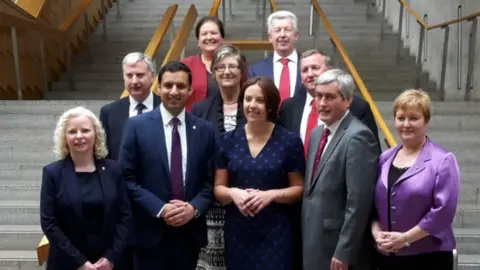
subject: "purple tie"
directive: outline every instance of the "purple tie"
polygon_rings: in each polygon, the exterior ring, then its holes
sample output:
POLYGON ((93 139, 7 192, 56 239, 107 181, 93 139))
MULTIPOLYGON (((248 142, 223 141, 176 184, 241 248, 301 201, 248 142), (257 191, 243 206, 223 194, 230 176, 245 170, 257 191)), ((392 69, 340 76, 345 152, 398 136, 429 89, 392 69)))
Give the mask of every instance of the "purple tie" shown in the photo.
POLYGON ((178 131, 178 126, 180 125, 180 121, 176 116, 171 120, 172 126, 173 124, 172 135, 171 160, 171 172, 172 198, 179 200, 184 200, 183 176, 182 161, 182 155, 181 140, 180 135, 178 131))

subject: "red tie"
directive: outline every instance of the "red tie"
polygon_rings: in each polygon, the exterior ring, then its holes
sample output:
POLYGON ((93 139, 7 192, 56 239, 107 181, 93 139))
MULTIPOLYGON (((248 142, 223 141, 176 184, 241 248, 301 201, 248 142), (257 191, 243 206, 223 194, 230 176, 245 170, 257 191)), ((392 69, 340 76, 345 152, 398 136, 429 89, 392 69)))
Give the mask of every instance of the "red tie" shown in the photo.
POLYGON ((320 144, 316 153, 314 164, 314 169, 312 175, 312 181, 313 181, 319 165, 323 151, 328 141, 328 137, 330 134, 330 130, 326 128, 325 129, 321 138, 320 144))
POLYGON ((280 59, 280 61, 283 65, 282 72, 281 72, 279 88, 280 93, 281 101, 282 102, 286 99, 290 98, 290 74, 288 66, 289 60, 288 58, 284 58, 280 59))
POLYGON ((310 135, 312 131, 318 124, 318 114, 316 106, 316 103, 313 99, 311 105, 311 110, 309 114, 308 119, 306 130, 304 143, 305 155, 308 156, 308 149, 310 137, 310 135))

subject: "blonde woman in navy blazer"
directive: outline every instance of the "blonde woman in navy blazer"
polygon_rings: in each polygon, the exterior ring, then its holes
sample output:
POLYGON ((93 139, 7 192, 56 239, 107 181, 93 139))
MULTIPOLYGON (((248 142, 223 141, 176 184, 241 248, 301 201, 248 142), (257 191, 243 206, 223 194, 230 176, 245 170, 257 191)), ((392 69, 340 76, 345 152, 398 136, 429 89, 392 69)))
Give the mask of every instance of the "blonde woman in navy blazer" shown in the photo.
POLYGON ((50 245, 47 269, 57 270, 99 270, 122 269, 125 249, 125 241, 131 216, 128 200, 126 187, 121 177, 121 173, 114 161, 104 159, 108 152, 105 146, 105 134, 97 117, 90 111, 82 107, 77 107, 66 112, 61 116, 57 124, 54 137, 54 151, 59 160, 45 166, 43 172, 40 203, 41 225, 42 229, 49 241, 50 245))
POLYGON ((453 257, 452 252, 455 248, 455 238, 452 227, 458 201, 460 180, 459 168, 454 154, 435 143, 426 136, 427 129, 430 118, 430 98, 426 93, 420 90, 406 90, 395 100, 394 105, 395 126, 401 141, 400 145, 384 152, 379 158, 379 179, 376 185, 376 195, 375 204, 378 216, 372 225, 372 233, 377 243, 379 270, 407 269, 411 270, 422 269, 448 270, 453 269, 453 257))

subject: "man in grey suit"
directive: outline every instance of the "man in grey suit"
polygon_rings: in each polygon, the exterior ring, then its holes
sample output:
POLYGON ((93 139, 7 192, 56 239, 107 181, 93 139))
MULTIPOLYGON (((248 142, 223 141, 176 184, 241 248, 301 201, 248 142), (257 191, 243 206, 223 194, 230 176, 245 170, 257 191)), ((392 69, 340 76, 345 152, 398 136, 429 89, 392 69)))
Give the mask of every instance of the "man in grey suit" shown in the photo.
POLYGON ((317 127, 312 132, 309 146, 302 211, 302 226, 303 258, 304 270, 368 270, 373 269, 373 241, 369 231, 370 213, 372 208, 374 193, 374 188, 377 177, 377 161, 379 154, 379 148, 375 137, 371 130, 349 112, 349 108, 355 87, 355 83, 349 74, 339 69, 332 69, 325 72, 317 78, 315 92, 315 100, 320 120, 326 124, 317 127))

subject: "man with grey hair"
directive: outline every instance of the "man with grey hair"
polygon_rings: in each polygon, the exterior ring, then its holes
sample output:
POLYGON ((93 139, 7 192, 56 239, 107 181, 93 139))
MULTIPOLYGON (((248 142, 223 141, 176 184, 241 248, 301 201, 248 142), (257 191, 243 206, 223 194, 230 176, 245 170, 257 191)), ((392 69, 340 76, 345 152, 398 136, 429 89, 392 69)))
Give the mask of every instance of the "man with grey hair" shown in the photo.
POLYGON ((147 112, 152 110, 160 104, 160 97, 152 93, 151 87, 156 77, 154 67, 149 57, 142 53, 138 52, 134 52, 126 55, 122 62, 124 85, 130 95, 103 106, 100 111, 100 119, 105 130, 107 139, 107 145, 109 152, 108 158, 116 160, 118 159, 120 144, 122 139, 123 127, 127 119, 136 115, 147 112))
MULTIPOLYGON (((298 134, 304 143, 306 153, 308 153, 308 143, 312 130, 319 125, 324 124, 319 119, 314 99, 315 89, 315 82, 318 77, 326 71, 332 69, 332 62, 330 56, 321 51, 313 49, 305 51, 301 56, 300 63, 300 70, 302 83, 306 90, 305 94, 295 96, 284 101, 279 109, 278 123, 284 127, 298 134)), ((378 129, 372 112, 368 103, 359 97, 353 96, 350 108, 352 115, 362 121, 365 125, 371 129, 379 144, 378 133, 378 129)))
POLYGON ((324 124, 313 130, 309 144, 302 210, 302 232, 303 262, 304 270, 316 270, 320 269, 343 270, 353 269, 358 270, 367 270, 373 269, 373 241, 369 228, 370 214, 373 202, 375 184, 377 179, 377 160, 380 153, 376 139, 372 131, 350 113, 349 108, 351 104, 355 87, 353 79, 349 74, 339 69, 332 69, 325 72, 316 79, 315 100, 319 117, 324 124))
POLYGON ((258 76, 263 76, 272 79, 279 90, 282 101, 295 95, 305 92, 301 82, 299 67, 299 56, 296 50, 296 43, 298 39, 298 26, 297 17, 292 13, 288 11, 278 11, 271 14, 267 19, 268 29, 268 37, 270 42, 273 46, 274 54, 249 67, 249 77, 258 76))

